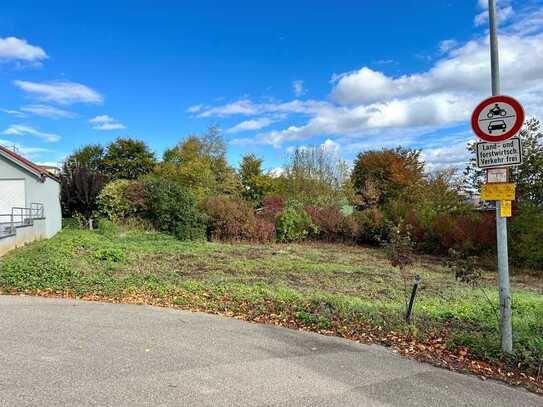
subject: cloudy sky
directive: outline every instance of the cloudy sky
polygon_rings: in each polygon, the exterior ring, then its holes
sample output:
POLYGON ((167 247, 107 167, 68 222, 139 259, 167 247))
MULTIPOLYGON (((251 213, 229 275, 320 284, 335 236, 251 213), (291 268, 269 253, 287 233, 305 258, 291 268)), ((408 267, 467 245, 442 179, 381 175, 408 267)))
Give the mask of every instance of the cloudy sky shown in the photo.
MULTIPOLYGON (((11 146, 37 162, 57 163, 75 148, 90 142, 106 143, 122 135, 145 140, 160 158, 163 150, 192 133, 202 132, 211 124, 219 124, 229 145, 229 160, 235 166, 243 154, 253 152, 264 159, 267 169, 279 168, 295 146, 324 145, 350 160, 360 151, 402 145, 421 149, 429 167, 460 166, 466 159, 465 144, 473 138, 467 121, 476 103, 490 94, 490 80, 486 0, 463 0, 343 1, 305 0, 262 2, 234 0, 164 1, 125 0, 84 2, 19 0, 3 6, 0 15, 0 144, 11 146)), ((543 0, 498 0, 499 9, 502 92, 521 100, 528 116, 543 117, 543 0)))

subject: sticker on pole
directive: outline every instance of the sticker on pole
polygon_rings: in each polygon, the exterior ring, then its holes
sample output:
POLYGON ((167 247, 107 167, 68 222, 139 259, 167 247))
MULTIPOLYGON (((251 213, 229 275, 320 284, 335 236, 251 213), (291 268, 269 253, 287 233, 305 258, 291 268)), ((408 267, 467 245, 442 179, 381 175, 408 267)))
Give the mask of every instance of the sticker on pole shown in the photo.
POLYGON ((481 185, 481 191, 480 196, 482 200, 491 201, 504 200, 511 201, 515 200, 516 185, 512 183, 507 183, 503 184, 485 184, 481 185))
POLYGON ((504 218, 511 217, 512 215, 512 201, 507 200, 503 200, 501 201, 500 212, 500 217, 504 218))
POLYGON ((509 178, 509 172, 507 167, 500 167, 498 168, 490 168, 486 170, 486 182, 489 183, 507 183, 509 178))
POLYGON ((520 130, 524 122, 524 110, 518 101, 508 96, 495 96, 485 100, 479 104, 473 112, 471 122, 473 130, 478 137, 487 142, 499 142, 507 140, 517 134, 520 130))

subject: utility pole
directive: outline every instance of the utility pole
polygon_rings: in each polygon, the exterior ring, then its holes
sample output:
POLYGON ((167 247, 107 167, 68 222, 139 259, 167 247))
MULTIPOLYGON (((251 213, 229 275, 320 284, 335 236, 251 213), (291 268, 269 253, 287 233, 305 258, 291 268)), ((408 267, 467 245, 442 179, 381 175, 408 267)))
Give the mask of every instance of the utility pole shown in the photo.
MULTIPOLYGON (((509 273, 507 230, 507 217, 500 217, 502 201, 496 201, 496 221, 497 243, 498 270, 499 276, 499 290, 501 317, 501 345, 503 353, 508 354, 512 354, 512 318, 509 273)), ((497 96, 501 94, 500 83, 499 59, 497 30, 496 7, 496 0, 488 0, 489 16, 490 49, 491 63, 492 91, 492 96, 497 96)))

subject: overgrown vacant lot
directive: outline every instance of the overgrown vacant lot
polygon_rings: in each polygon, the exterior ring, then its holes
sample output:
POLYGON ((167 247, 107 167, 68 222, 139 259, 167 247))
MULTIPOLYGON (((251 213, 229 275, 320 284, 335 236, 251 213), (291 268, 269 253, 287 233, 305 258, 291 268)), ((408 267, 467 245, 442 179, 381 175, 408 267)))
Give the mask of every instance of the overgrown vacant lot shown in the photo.
MULTIPOLYGON (((164 234, 138 231, 88 231, 65 229, 53 239, 36 243, 10 253, 0 260, 0 287, 7 291, 50 291, 68 293, 77 296, 99 295, 117 298, 138 297, 181 307, 245 315, 248 319, 282 321, 287 325, 300 326, 364 340, 393 341, 397 332, 403 339, 413 337, 426 344, 430 337, 443 342, 443 348, 452 350, 462 346, 471 357, 496 362, 500 357, 499 347, 498 306, 494 274, 485 273, 482 287, 472 288, 456 281, 441 259, 420 256, 412 271, 422 276, 423 283, 415 308, 415 328, 407 328, 402 321, 405 306, 404 283, 397 270, 391 267, 381 249, 333 244, 292 244, 262 245, 182 242, 164 234)), ((535 374, 540 367, 543 353, 543 285, 540 277, 516 274, 513 278, 513 297, 515 340, 515 365, 529 374, 535 374)))

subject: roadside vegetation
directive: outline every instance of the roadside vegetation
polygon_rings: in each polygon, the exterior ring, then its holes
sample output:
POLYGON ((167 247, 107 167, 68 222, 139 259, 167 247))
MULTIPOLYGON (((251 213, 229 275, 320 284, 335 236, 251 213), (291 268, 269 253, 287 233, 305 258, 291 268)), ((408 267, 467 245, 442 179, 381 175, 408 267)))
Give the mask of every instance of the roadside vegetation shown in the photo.
POLYGON ((543 250, 539 249, 543 234, 543 137, 538 120, 530 119, 519 134, 523 140, 525 163, 510 174, 519 188, 510 229, 510 252, 514 281, 513 306, 514 355, 505 359, 500 350, 499 313, 495 282, 495 214, 490 204, 473 199, 484 177, 472 160, 462 175, 450 169, 430 171, 417 150, 402 148, 360 152, 351 168, 333 151, 324 147, 297 147, 280 173, 263 171, 263 161, 251 153, 243 157, 237 170, 226 161, 226 144, 215 126, 204 134, 189 136, 165 152, 159 161, 142 141, 119 138, 105 148, 99 145, 84 146, 67 158, 61 173, 63 213, 69 224, 56 238, 17 250, 0 260, 0 286, 6 291, 53 294, 151 303, 221 313, 255 321, 274 323, 394 346, 398 352, 419 356, 447 366, 543 386, 543 250), (413 325, 405 323, 406 304, 416 275, 423 281, 415 306, 413 325))

